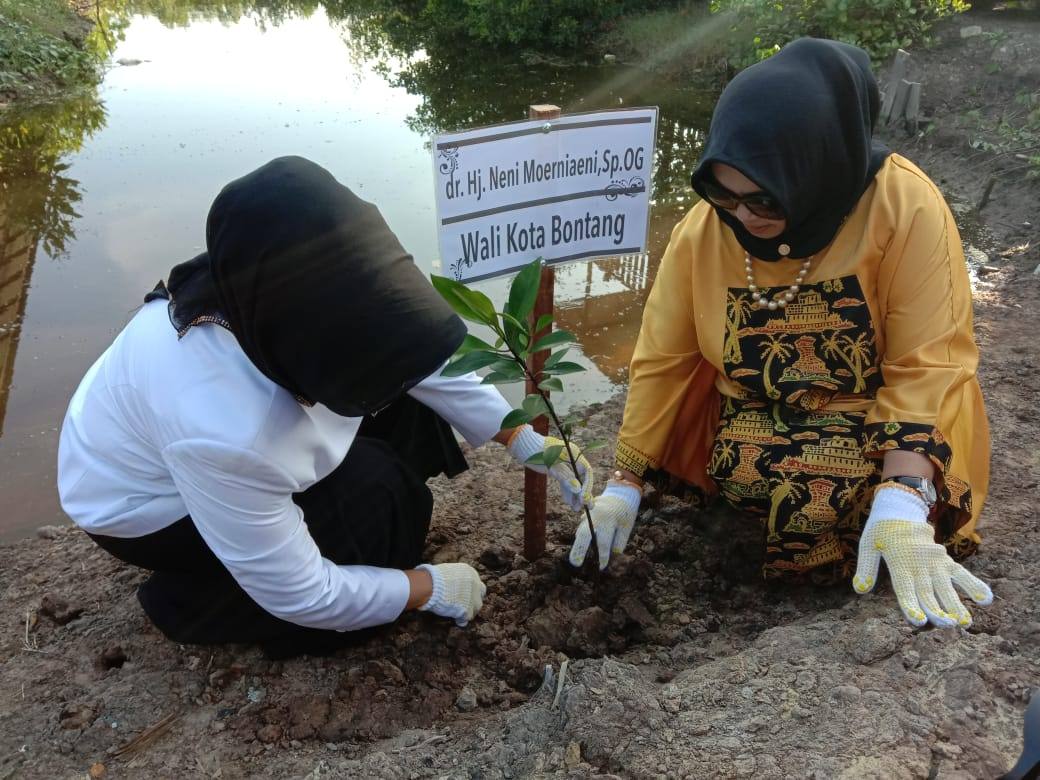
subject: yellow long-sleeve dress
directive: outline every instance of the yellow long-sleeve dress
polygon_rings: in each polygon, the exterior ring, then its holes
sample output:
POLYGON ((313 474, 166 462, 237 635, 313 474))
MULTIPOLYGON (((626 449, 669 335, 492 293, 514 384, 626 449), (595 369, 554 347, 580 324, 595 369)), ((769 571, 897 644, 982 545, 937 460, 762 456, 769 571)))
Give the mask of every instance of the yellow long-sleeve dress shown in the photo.
MULTIPOLYGON (((891 154, 827 248, 813 258, 808 275, 791 305, 775 311, 754 308, 747 286, 744 250, 707 202, 698 203, 675 228, 647 303, 631 367, 628 396, 616 451, 616 464, 650 480, 668 475, 711 494, 719 493, 740 512, 760 517, 765 527, 765 576, 811 575, 820 580, 852 576, 858 540, 887 449, 909 450, 927 455, 936 465, 939 501, 932 515, 937 538, 956 558, 970 554, 980 540, 974 528, 989 484, 989 430, 976 373, 978 354, 973 335, 971 291, 959 235, 951 214, 936 186, 907 159, 891 154)), ((802 259, 754 263, 755 282, 771 296, 794 282, 802 259)))

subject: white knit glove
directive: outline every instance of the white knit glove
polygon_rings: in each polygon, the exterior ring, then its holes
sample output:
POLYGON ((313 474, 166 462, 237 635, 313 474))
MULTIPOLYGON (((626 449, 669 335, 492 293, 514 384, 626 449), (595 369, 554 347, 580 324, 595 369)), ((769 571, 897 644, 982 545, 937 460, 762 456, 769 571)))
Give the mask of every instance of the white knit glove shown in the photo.
POLYGON ((957 585, 977 604, 985 606, 992 602, 993 594, 988 586, 951 558, 943 546, 934 542, 933 528, 927 523, 928 507, 923 500, 897 487, 882 487, 876 492, 870 513, 860 539, 857 570, 853 578, 854 591, 861 594, 869 592, 875 585, 881 558, 885 560, 899 605, 908 622, 919 627, 928 622, 940 627, 969 626, 973 620, 952 586, 957 585))
POLYGON ((423 611, 431 611, 436 615, 454 619, 457 626, 464 627, 481 608, 487 590, 475 569, 467 564, 461 563, 438 564, 440 565, 422 564, 417 567, 430 573, 433 584, 433 592, 429 600, 418 608, 423 611))
MULTIPOLYGON (((600 570, 606 569, 612 552, 617 553, 623 552, 633 529, 642 495, 641 489, 629 484, 609 482, 607 487, 601 495, 594 500, 591 516, 596 536, 600 570)), ((592 539, 592 534, 586 517, 576 528, 575 537, 569 557, 570 562, 574 567, 582 566, 592 539)))
POLYGON ((570 445, 578 467, 578 477, 576 478, 569 459, 565 453, 549 470, 544 466, 525 463, 529 458, 551 446, 563 446, 564 442, 556 437, 545 437, 538 433, 529 425, 524 424, 508 444, 508 451, 519 462, 532 470, 543 474, 547 473, 559 482, 563 499, 572 510, 579 511, 584 503, 591 505, 592 499, 593 471, 588 461, 575 444, 570 445))

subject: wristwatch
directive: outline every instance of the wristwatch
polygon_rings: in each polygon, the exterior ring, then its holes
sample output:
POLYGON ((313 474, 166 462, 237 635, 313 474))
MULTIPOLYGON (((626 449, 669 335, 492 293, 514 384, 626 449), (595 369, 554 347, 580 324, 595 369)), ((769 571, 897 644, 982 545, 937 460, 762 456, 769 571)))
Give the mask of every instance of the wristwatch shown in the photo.
POLYGON ((912 489, 917 492, 929 507, 934 506, 937 500, 937 494, 933 482, 927 478, 912 476, 892 476, 883 480, 882 485, 886 482, 893 482, 912 489))

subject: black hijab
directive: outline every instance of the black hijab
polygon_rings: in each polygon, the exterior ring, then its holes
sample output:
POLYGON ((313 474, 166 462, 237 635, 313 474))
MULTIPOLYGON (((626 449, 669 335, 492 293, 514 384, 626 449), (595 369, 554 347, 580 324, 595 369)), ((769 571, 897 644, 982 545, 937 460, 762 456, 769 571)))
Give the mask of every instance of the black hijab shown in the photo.
POLYGON ((320 403, 343 416, 359 416, 376 411, 438 369, 464 339, 466 328, 418 269, 373 204, 361 200, 323 168, 301 157, 282 157, 223 187, 209 211, 206 234, 207 252, 170 270, 168 287, 161 283, 146 299, 168 298, 171 323, 183 335, 192 325, 214 321, 229 328, 250 360, 262 373, 306 403, 320 403))
POLYGON ((703 197, 703 181, 711 176, 711 163, 723 163, 738 170, 783 205, 788 220, 784 233, 772 239, 758 238, 746 231, 736 217, 723 209, 715 208, 721 219, 732 228, 740 244, 755 257, 768 261, 781 258, 780 245, 787 245, 789 257, 809 257, 828 245, 891 151, 871 137, 879 113, 880 97, 867 54, 858 47, 830 40, 803 38, 791 42, 774 56, 741 72, 727 85, 716 106, 703 152, 691 179, 694 189, 703 197))

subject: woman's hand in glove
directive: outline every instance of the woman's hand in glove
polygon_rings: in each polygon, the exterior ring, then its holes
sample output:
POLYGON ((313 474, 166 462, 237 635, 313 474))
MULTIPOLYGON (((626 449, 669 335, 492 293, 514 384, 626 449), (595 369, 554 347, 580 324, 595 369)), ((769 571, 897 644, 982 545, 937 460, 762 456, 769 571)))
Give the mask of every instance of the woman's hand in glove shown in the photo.
MULTIPOLYGON (((611 554, 623 552, 634 526, 642 494, 641 490, 630 483, 621 483, 609 482, 607 487, 601 495, 595 499, 591 513, 592 523, 595 529, 600 570, 606 570, 611 554)), ((569 557, 570 563, 576 567, 582 566, 593 537, 586 518, 576 528, 575 539, 569 557)))
POLYGON ((486 588, 475 569, 467 564, 461 563, 438 564, 440 565, 422 564, 416 568, 428 572, 432 580, 432 594, 425 604, 417 608, 423 611, 430 611, 442 617, 453 618, 458 626, 465 626, 481 609, 486 592, 486 588))
POLYGON ((592 468, 580 449, 573 442, 570 449, 578 466, 578 476, 574 474, 569 458, 565 454, 548 470, 544 465, 527 464, 528 459, 552 446, 563 446, 563 441, 553 437, 545 437, 538 433, 529 425, 525 424, 518 429, 512 437, 507 446, 508 451, 518 462, 539 473, 547 473, 559 482, 564 501, 575 511, 581 510, 583 504, 591 505, 593 478, 592 468))
POLYGON ((934 542, 934 531, 927 521, 928 507, 924 501, 898 487, 881 487, 877 491, 860 539, 857 570, 853 578, 854 591, 861 594, 869 592, 876 583, 880 560, 885 560, 899 605, 908 622, 919 627, 928 622, 941 627, 959 625, 966 628, 972 621, 971 614, 964 606, 952 585, 957 585, 977 604, 985 606, 992 602, 993 594, 988 586, 951 558, 944 547, 934 542))

